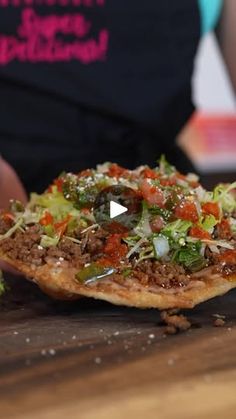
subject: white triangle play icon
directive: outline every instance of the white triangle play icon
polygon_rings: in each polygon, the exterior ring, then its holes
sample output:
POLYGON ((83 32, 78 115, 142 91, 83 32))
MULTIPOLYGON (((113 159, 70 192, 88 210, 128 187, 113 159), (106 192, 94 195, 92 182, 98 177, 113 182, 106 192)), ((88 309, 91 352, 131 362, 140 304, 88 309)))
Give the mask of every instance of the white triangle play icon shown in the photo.
POLYGON ((113 201, 110 201, 110 218, 112 219, 128 211, 129 210, 125 207, 113 201))

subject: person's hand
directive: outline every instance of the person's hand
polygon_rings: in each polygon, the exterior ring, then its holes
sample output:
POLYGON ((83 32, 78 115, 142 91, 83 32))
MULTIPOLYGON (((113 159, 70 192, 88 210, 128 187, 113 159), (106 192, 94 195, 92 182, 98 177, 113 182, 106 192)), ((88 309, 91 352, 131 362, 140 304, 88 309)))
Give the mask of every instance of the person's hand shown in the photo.
MULTIPOLYGON (((17 199, 23 203, 27 203, 27 196, 23 186, 21 182, 14 169, 4 160, 0 156, 0 208, 7 208, 9 204, 9 199, 17 199)), ((6 263, 0 260, 0 269, 14 274, 20 274, 12 268, 6 263)))
POLYGON ((27 203, 27 196, 23 186, 18 176, 15 171, 5 160, 0 157, 0 208, 7 208, 9 204, 9 199, 17 199, 23 203, 27 203))

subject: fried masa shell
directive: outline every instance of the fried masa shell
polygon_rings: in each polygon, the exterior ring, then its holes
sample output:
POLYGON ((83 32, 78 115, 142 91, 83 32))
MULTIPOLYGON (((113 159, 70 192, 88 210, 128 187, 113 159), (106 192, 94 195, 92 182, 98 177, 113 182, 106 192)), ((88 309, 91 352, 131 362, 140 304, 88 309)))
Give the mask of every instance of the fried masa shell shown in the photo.
POLYGON ((211 266, 191 276, 193 280, 189 287, 181 287, 169 290, 165 290, 158 286, 156 291, 148 290, 141 283, 138 290, 132 286, 132 280, 125 287, 113 280, 115 276, 111 275, 105 279, 96 281, 91 285, 82 284, 76 280, 76 276, 78 269, 71 267, 60 267, 47 264, 40 266, 28 265, 21 261, 12 259, 2 252, 0 252, 0 258, 16 269, 40 287, 45 293, 54 298, 62 300, 75 300, 83 296, 107 301, 114 304, 135 307, 144 309, 149 308, 168 309, 177 308, 181 309, 188 308, 192 308, 198 304, 226 293, 230 290, 236 287, 236 274, 229 275, 225 277, 218 273, 213 273, 211 266))

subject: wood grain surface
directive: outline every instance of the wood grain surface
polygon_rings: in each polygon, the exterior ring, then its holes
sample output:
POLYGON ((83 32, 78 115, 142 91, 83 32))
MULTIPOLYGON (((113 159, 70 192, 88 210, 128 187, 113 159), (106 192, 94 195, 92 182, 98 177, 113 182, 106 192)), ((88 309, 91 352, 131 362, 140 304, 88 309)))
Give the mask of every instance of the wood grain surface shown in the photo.
POLYGON ((46 297, 33 285, 20 278, 8 278, 10 289, 0 303, 0 418, 38 419, 45 418, 55 419, 74 418, 96 419, 137 418, 194 418, 236 418, 236 293, 232 292, 225 296, 206 303, 187 313, 193 324, 193 328, 187 332, 172 336, 166 336, 157 310, 128 309, 90 300, 82 300, 75 303, 55 302, 46 297), (226 315, 226 323, 224 327, 218 328, 213 326, 214 314, 226 315))

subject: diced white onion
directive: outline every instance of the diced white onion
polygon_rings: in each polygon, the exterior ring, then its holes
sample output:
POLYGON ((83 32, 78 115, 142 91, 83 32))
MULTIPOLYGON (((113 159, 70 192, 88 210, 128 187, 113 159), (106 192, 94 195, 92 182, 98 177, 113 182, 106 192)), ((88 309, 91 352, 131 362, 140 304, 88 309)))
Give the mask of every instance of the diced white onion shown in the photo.
POLYGON ((220 252, 217 246, 213 245, 209 245, 209 247, 211 251, 211 252, 219 254, 220 252))
POLYGON ((181 179, 177 179, 177 184, 180 186, 188 188, 186 187, 190 186, 188 184, 188 182, 185 182, 187 181, 181 179))
POLYGON ((156 256, 161 258, 165 256, 169 253, 170 249, 169 243, 167 238, 166 237, 158 236, 153 239, 153 244, 156 256))
POLYGON ((201 206, 199 201, 198 200, 194 200, 194 203, 196 207, 199 218, 201 215, 201 206))
POLYGON ((141 236, 147 238, 152 235, 152 231, 149 220, 149 215, 147 209, 144 213, 140 222, 135 228, 134 230, 136 234, 141 236))
POLYGON ((98 164, 97 167, 97 171, 99 174, 103 174, 107 172, 108 172, 110 164, 109 162, 106 162, 102 164, 98 164))
POLYGON ((199 180, 199 176, 197 174, 193 173, 191 173, 191 172, 187 174, 186 179, 187 181, 192 182, 198 182, 199 180))
POLYGON ((214 240, 202 239, 202 243, 203 242, 209 245, 210 246, 216 246, 224 248, 231 250, 234 250, 234 246, 227 242, 223 240, 214 240))
POLYGON ((202 244, 200 251, 201 256, 204 256, 205 255, 206 245, 207 244, 202 244))
POLYGON ((204 189, 202 186, 198 186, 195 190, 195 192, 199 201, 203 201, 205 196, 206 191, 204 189))

